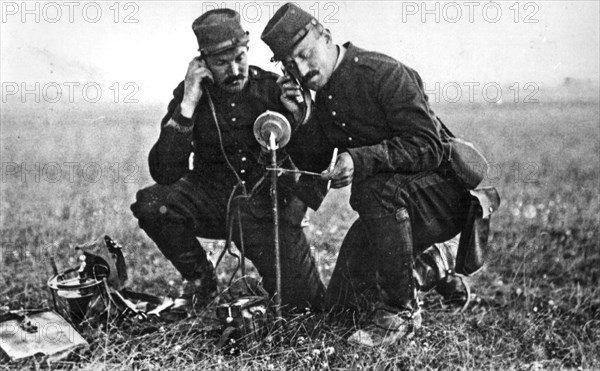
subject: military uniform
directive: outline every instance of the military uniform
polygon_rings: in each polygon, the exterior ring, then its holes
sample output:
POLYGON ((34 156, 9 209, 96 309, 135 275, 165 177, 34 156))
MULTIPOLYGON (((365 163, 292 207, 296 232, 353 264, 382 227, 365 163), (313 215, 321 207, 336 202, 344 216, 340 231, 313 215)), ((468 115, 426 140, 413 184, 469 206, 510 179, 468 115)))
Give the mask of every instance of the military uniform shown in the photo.
MULTIPOLYGON (((376 300, 387 308, 418 313, 417 288, 427 289, 442 283, 441 278, 454 268, 443 263, 445 271, 431 274, 438 257, 446 258, 445 263, 453 263, 457 245, 450 243, 436 246, 436 251, 425 250, 431 245, 449 240, 461 232, 466 222, 471 200, 469 190, 449 165, 449 139, 452 135, 444 126, 431 109, 420 77, 417 72, 386 55, 364 50, 347 43, 342 51, 338 46, 338 60, 325 85, 317 91, 311 122, 301 128, 302 134, 312 138, 310 151, 315 157, 315 168, 324 168, 325 162, 317 163, 335 147, 351 156, 354 167, 350 203, 360 216, 344 240, 327 295, 329 305, 346 304, 348 297, 365 287, 374 286, 378 292, 376 300)), ((315 36, 315 43, 330 43, 332 39, 323 39, 323 28, 310 14, 289 2, 280 8, 267 25, 261 36, 274 53, 274 59, 295 63, 295 57, 303 60, 306 76, 312 68, 321 68, 317 73, 329 73, 323 61, 330 57, 325 50, 319 56, 290 56, 294 48, 314 29, 321 37, 315 36)))
MULTIPOLYGON (((175 89, 167 113, 162 120, 160 136, 149 155, 150 173, 157 184, 141 190, 137 194, 137 199, 131 208, 141 227, 179 271, 186 280, 196 282, 198 294, 208 296, 216 290, 214 270, 196 237, 227 239, 226 221, 229 202, 233 226, 233 240, 238 248, 244 247, 246 255, 254 264, 263 278, 264 286, 271 295, 276 292, 275 259, 273 240, 273 219, 269 180, 266 175, 264 155, 253 134, 253 124, 257 117, 267 110, 286 113, 280 101, 280 91, 276 83, 277 75, 250 65, 247 83, 240 93, 230 94, 210 84, 197 105, 191 119, 182 116, 180 107, 184 94, 184 82, 175 89), (209 92, 214 103, 220 134, 216 126, 208 99, 209 92), (193 170, 189 170, 189 157, 194 152, 193 170), (223 149, 233 169, 229 167, 222 153, 223 149), (238 231, 239 220, 243 230, 238 231), (244 198, 243 188, 249 196, 244 198)), ((320 306, 324 289, 300 223, 307 208, 304 204, 290 201, 296 197, 312 208, 317 209, 326 192, 322 181, 319 185, 314 178, 298 178, 290 175, 282 175, 278 183, 281 209, 280 234, 283 304, 303 308, 307 305, 320 306)), ((243 33, 238 23, 239 15, 231 10, 225 9, 205 13, 193 24, 203 53, 208 49, 216 50, 247 43, 247 33, 243 33)), ((302 149, 293 141, 277 155, 282 166, 293 167, 293 163, 287 153, 294 153, 302 149)))
MULTIPOLYGON (((470 195, 445 162, 447 156, 445 143, 450 134, 445 131, 441 123, 429 106, 420 77, 414 70, 385 55, 363 50, 347 42, 345 56, 325 87, 317 91, 313 121, 305 130, 313 130, 312 136, 323 140, 316 145, 326 152, 335 147, 350 154, 355 164, 350 204, 361 216, 347 235, 340 252, 342 257, 330 284, 329 302, 337 302, 340 294, 338 284, 344 269, 348 272, 355 268, 344 268, 348 263, 342 258, 348 254, 354 256, 359 253, 346 251, 360 249, 361 233, 366 233, 372 240, 377 236, 389 236, 381 243, 375 262, 360 269, 374 276, 364 280, 374 282, 375 270, 379 273, 381 286, 387 291, 384 295, 392 305, 403 305, 412 295, 397 282, 402 281, 411 288, 412 260, 432 244, 449 240, 461 232, 470 202, 470 195), (411 222, 398 233, 412 235, 412 249, 397 256, 389 247, 400 242, 398 236, 390 232, 405 220, 411 222), (398 261, 406 265, 398 270, 398 261)), ((346 276, 358 279, 357 273, 346 276)), ((364 257, 359 259, 361 265, 365 265, 364 257)))
MULTIPOLYGON (((227 203, 237 178, 227 166, 220 150, 218 134, 205 97, 199 102, 193 123, 179 114, 179 107, 183 94, 183 87, 181 83, 175 90, 166 115, 162 120, 160 137, 150 152, 149 161, 151 174, 158 184, 139 191, 132 209, 140 225, 155 242, 161 251, 189 281, 201 277, 211 281, 214 272, 195 236, 214 239, 226 239, 226 217, 227 203), (188 158, 194 152, 194 170, 188 170, 188 158)), ((284 111, 279 100, 279 90, 276 84, 276 75, 251 66, 248 86, 240 94, 220 96, 215 90, 213 97, 221 127, 224 148, 231 163, 249 191, 254 188, 253 196, 247 200, 240 200, 241 219, 246 253, 263 277, 265 288, 272 294, 275 290, 274 254, 272 238, 273 224, 268 179, 264 179, 265 171, 261 149, 254 137, 252 129, 256 117, 266 110, 284 111)), ((291 221, 300 219, 306 209, 292 209, 288 201, 293 194, 313 208, 317 209, 325 193, 307 177, 298 183, 294 177, 282 176, 280 189, 283 219, 280 225, 283 303, 295 306, 319 305, 324 291, 305 236, 300 225, 291 221)), ((235 232, 233 239, 237 246, 241 246, 240 234, 235 232)), ((289 150, 294 151, 295 144, 291 142, 289 150)))

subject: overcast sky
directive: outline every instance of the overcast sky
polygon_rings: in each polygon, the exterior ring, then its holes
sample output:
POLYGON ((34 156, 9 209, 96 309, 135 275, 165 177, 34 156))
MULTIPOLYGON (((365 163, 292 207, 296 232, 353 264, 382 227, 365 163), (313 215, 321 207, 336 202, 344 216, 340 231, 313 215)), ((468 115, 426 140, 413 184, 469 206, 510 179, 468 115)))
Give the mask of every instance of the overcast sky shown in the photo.
MULTIPOLYGON (((331 30, 335 41, 339 43, 350 41, 360 47, 389 54, 416 69, 428 85, 471 82, 482 84, 493 82, 505 85, 534 83, 543 86, 556 85, 567 77, 599 81, 599 1, 509 1, 491 2, 333 1, 327 2, 305 1, 297 3, 313 14, 331 30)), ((61 86, 65 95, 71 85, 76 96, 81 85, 92 82, 100 85, 106 98, 120 92, 119 100, 131 92, 142 102, 165 102, 170 99, 172 90, 183 77, 190 59, 197 55, 197 44, 190 26, 194 19, 208 9, 225 6, 241 11, 243 26, 251 32, 250 62, 267 69, 278 70, 269 60, 271 53, 260 39, 260 33, 275 10, 286 2, 267 1, 247 2, 143 1, 121 2, 27 2, 24 10, 22 1, 2 1, 2 20, 0 33, 1 55, 0 71, 3 88, 40 83, 42 87, 52 82, 61 86)))

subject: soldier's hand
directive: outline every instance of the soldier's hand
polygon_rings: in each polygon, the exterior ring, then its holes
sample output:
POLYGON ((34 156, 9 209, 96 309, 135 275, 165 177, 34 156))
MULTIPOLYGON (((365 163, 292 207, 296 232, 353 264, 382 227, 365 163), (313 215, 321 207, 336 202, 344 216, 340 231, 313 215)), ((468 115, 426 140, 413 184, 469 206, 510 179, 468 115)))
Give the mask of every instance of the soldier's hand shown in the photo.
POLYGON ((325 180, 331 180, 331 188, 340 188, 344 187, 348 185, 352 182, 354 170, 354 165, 352 157, 346 151, 337 156, 337 160, 335 166, 332 171, 325 171, 321 173, 321 178, 325 180))
POLYGON ((213 75, 206 65, 206 61, 196 56, 189 64, 184 83, 184 96, 181 105, 181 114, 185 117, 191 118, 194 111, 203 94, 203 91, 201 83, 205 78, 213 82, 213 75))
POLYGON ((288 74, 278 77, 277 83, 281 90, 281 94, 280 99, 285 108, 292 114, 297 122, 301 121, 303 117, 303 108, 300 102, 303 102, 303 95, 300 87, 292 76, 288 74))

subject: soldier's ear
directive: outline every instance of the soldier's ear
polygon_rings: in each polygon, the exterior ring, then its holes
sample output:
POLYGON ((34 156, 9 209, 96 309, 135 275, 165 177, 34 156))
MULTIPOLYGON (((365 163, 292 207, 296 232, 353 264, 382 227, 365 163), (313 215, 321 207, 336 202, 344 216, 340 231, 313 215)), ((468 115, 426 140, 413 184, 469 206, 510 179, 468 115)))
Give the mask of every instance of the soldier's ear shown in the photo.
POLYGON ((329 29, 325 28, 322 33, 322 35, 326 38, 326 42, 327 44, 332 43, 332 37, 331 33, 329 29))

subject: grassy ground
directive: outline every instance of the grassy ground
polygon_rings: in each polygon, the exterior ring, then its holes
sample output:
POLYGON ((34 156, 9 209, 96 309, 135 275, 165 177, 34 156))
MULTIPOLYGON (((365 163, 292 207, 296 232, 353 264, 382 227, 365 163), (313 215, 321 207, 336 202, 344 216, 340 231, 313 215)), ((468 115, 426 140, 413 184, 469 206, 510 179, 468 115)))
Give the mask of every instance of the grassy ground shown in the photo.
MULTIPOLYGON (((497 186, 502 198, 501 208, 493 217, 489 263, 471 282, 477 299, 465 313, 453 314, 434 309, 424 311, 424 326, 412 337, 390 348, 368 349, 350 346, 343 340, 351 329, 311 314, 294 317, 282 331, 284 348, 271 338, 241 354, 231 355, 215 350, 212 340, 196 322, 144 335, 133 335, 125 329, 112 327, 108 333, 89 330, 82 332, 92 346, 71 361, 56 366, 89 369, 276 369, 593 369, 600 368, 600 275, 598 173, 599 165, 598 104, 593 102, 562 102, 543 104, 469 104, 437 106, 437 113, 458 135, 476 142, 493 163, 486 184, 497 186)), ((0 306, 34 308, 51 305, 45 283, 51 271, 44 253, 60 250, 61 264, 69 265, 68 247, 109 234, 124 245, 128 253, 130 288, 166 295, 180 282, 177 273, 138 227, 128 209, 137 189, 150 183, 145 156, 157 136, 162 107, 103 107, 95 106, 83 111, 57 107, 3 108, 1 144, 2 171, 0 213, 1 240, 0 306), (14 167, 25 163, 28 173, 14 167), (63 171, 58 180, 57 168, 63 171)), ((347 206, 348 190, 331 192, 319 213, 313 213, 308 231, 323 279, 327 282, 335 264, 335 254, 348 227, 356 216, 347 206)), ((0 369, 36 367, 34 360, 18 364, 0 364, 0 369)))

